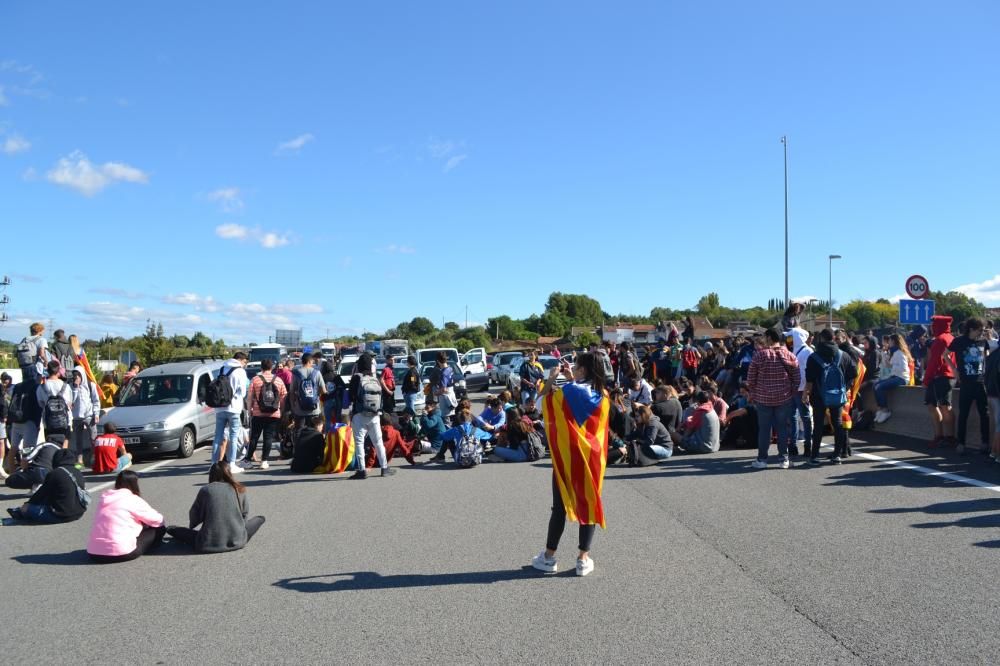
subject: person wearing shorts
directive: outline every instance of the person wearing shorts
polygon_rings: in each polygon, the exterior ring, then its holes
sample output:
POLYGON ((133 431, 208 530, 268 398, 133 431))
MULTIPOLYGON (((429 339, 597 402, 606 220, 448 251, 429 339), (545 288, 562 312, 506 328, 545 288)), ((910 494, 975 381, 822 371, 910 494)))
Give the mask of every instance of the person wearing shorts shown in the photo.
POLYGON ((954 359, 949 347, 954 338, 951 332, 952 316, 936 315, 932 317, 931 328, 934 338, 927 355, 927 366, 924 373, 925 397, 925 404, 931 417, 935 434, 929 443, 929 447, 947 446, 955 443, 954 432, 955 419, 952 408, 951 393, 955 383, 954 359))

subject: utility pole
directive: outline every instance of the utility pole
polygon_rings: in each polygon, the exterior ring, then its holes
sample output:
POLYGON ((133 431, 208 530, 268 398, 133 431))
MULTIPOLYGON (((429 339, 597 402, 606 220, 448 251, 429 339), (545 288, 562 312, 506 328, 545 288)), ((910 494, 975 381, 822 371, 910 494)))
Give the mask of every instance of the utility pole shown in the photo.
POLYGON ((787 136, 782 136, 781 141, 783 146, 784 160, 784 295, 785 307, 787 308, 789 304, 789 271, 788 267, 789 257, 789 233, 788 210, 788 171, 787 148, 787 136))

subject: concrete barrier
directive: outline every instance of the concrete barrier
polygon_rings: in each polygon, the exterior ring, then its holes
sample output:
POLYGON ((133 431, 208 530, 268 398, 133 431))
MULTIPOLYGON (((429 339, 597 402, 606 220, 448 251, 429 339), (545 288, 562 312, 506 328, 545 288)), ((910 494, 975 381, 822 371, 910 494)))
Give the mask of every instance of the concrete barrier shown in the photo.
MULTIPOLYGON (((888 395, 889 408, 892 412, 892 416, 886 423, 873 425, 873 431, 887 433, 929 441, 933 435, 933 428, 930 416, 924 402, 925 389, 921 386, 912 387, 904 386, 892 390, 888 395)), ((966 443, 972 447, 978 447, 980 443, 978 413, 973 406, 968 419, 966 443)), ((871 387, 861 392, 860 398, 865 409, 873 412, 878 409, 871 387)), ((957 422, 960 389, 953 390, 952 401, 957 422)))

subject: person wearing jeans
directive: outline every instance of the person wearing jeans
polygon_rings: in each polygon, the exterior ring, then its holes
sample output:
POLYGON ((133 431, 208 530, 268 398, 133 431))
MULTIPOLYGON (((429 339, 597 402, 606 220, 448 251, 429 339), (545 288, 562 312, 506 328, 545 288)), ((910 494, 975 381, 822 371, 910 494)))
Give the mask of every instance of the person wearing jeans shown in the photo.
POLYGON ((787 436, 788 424, 800 383, 800 373, 797 359, 784 343, 782 334, 774 329, 768 329, 765 333, 765 346, 755 352, 748 370, 747 381, 751 401, 756 407, 758 422, 758 457, 751 466, 755 469, 766 469, 772 429, 776 432, 780 459, 780 467, 786 469, 790 467, 787 436))
POLYGON ((232 398, 230 404, 225 406, 216 408, 215 413, 216 419, 211 461, 216 464, 220 459, 220 454, 224 449, 225 458, 230 464, 232 473, 239 473, 243 470, 235 465, 238 440, 242 426, 240 420, 240 415, 243 409, 248 383, 245 368, 248 356, 243 352, 237 352, 232 359, 224 364, 219 371, 222 375, 228 377, 232 390, 232 398))
POLYGON ((897 333, 889 337, 889 358, 890 376, 875 383, 874 388, 875 398, 879 408, 874 421, 879 424, 883 423, 891 417, 891 412, 888 408, 888 393, 895 388, 908 385, 911 378, 911 366, 913 362, 910 352, 903 336, 897 333))

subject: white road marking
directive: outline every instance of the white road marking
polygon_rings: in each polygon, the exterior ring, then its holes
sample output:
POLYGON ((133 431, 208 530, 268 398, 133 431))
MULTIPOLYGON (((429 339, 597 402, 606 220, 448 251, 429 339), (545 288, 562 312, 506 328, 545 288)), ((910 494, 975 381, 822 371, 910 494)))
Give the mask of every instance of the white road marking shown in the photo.
MULTIPOLYGON (((176 458, 166 458, 141 469, 132 468, 140 476, 144 473, 151 471, 172 462, 177 462, 181 460, 176 458)), ((114 485, 115 481, 111 480, 94 486, 88 487, 87 490, 91 492, 100 492, 114 485)))
POLYGON ((886 463, 900 468, 914 471, 924 475, 936 477, 1000 493, 1000 486, 975 479, 952 473, 942 471, 868 453, 859 453, 857 452, 852 455, 865 459, 878 462, 886 463))

